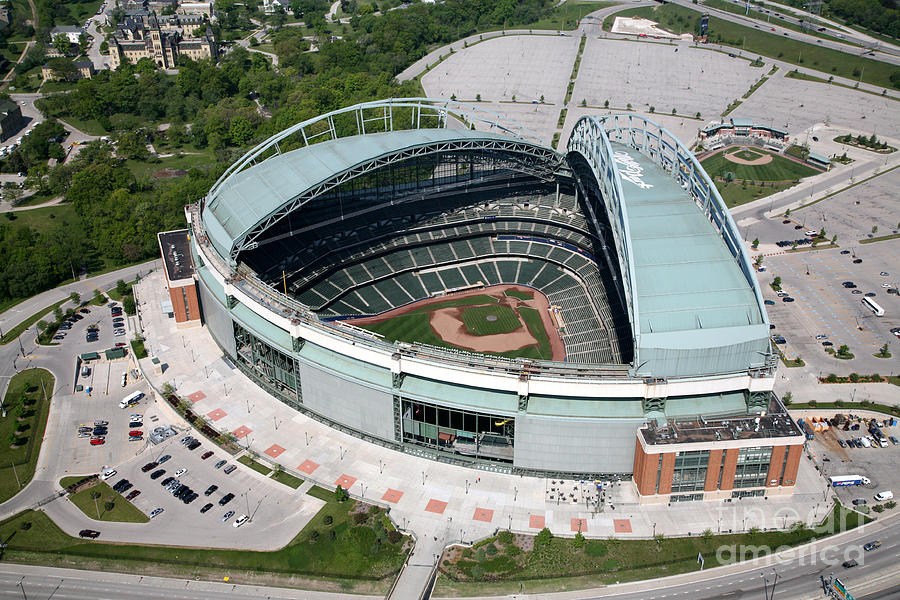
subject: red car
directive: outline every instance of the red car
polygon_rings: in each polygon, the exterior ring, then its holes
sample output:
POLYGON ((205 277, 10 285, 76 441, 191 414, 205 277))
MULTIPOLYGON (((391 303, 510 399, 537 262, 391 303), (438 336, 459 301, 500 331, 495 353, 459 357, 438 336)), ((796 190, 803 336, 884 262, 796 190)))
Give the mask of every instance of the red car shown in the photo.
POLYGON ((209 457, 213 455, 213 451, 206 451, 201 457, 201 459, 205 460, 209 458, 209 457))
POLYGON ((130 431, 129 432, 129 436, 138 437, 142 436, 143 432, 139 430, 132 430, 130 431))
POLYGON ((129 501, 130 501, 137 497, 141 492, 138 490, 134 490, 128 494, 125 499, 129 501))
POLYGON ((94 438, 90 440, 90 444, 93 445, 103 445, 105 442, 105 440, 101 438, 94 438))
POLYGON ((115 347, 125 347, 127 344, 123 342, 119 342, 115 344, 115 347))

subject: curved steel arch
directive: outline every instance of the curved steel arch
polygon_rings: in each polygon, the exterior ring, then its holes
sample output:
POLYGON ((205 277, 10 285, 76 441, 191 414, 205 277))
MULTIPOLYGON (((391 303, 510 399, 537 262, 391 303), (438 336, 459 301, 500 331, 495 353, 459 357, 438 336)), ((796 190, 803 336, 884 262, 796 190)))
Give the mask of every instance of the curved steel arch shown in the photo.
POLYGON ((296 124, 272 136, 248 151, 225 171, 207 193, 206 200, 214 198, 222 186, 233 176, 257 161, 267 151, 274 149, 276 154, 281 154, 279 142, 300 132, 304 148, 323 135, 331 139, 342 137, 335 126, 334 117, 355 112, 356 131, 351 135, 365 135, 367 123, 381 123, 387 131, 395 131, 393 108, 408 108, 412 110, 412 127, 399 129, 418 129, 423 127, 423 119, 428 122, 435 118, 439 127, 446 128, 448 115, 455 117, 467 125, 478 123, 486 125, 488 130, 496 130, 515 137, 525 139, 529 138, 538 143, 540 139, 537 135, 518 123, 505 119, 511 126, 502 125, 499 114, 471 104, 448 100, 425 98, 398 98, 361 103, 329 112, 296 124), (307 134, 306 130, 317 124, 325 122, 328 126, 325 131, 307 134), (365 111, 375 111, 381 109, 381 115, 367 115, 365 111))
POLYGON ((562 163, 562 156, 551 149, 514 138, 508 140, 495 138, 473 139, 464 139, 443 141, 402 148, 390 153, 371 158, 335 174, 330 178, 304 190, 281 205, 232 242, 230 257, 234 264, 241 252, 259 247, 258 239, 270 228, 288 215, 300 209, 307 203, 323 195, 342 184, 355 178, 383 167, 419 156, 444 152, 456 151, 501 152, 530 158, 528 166, 520 168, 522 172, 541 178, 548 178, 559 169, 562 163))

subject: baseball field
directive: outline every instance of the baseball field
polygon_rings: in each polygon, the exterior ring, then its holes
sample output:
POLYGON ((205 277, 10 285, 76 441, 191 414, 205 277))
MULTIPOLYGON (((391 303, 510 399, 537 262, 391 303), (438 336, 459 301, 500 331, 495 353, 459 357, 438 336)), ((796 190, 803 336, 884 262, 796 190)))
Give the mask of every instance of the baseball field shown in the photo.
POLYGON ((812 167, 782 156, 764 151, 757 148, 728 148, 705 159, 700 163, 711 177, 725 177, 728 172, 734 173, 734 179, 761 182, 771 182, 792 181, 805 177, 818 174, 820 172, 812 167), (734 161, 731 157, 737 158, 741 163, 734 161))
POLYGON ((549 304, 543 295, 519 286, 501 285, 420 301, 376 316, 350 320, 352 324, 380 334, 388 341, 417 342, 438 346, 499 355, 510 358, 528 358, 563 361, 565 354, 563 342, 549 314, 549 304))

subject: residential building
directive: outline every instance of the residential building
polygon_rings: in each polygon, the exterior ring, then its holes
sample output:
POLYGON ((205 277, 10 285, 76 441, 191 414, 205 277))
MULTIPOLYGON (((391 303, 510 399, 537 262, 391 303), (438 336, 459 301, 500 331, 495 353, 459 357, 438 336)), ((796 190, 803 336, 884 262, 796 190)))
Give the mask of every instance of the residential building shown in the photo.
POLYGON ((11 100, 2 100, 0 103, 0 141, 5 141, 14 135, 25 126, 25 121, 21 112, 20 106, 11 100))

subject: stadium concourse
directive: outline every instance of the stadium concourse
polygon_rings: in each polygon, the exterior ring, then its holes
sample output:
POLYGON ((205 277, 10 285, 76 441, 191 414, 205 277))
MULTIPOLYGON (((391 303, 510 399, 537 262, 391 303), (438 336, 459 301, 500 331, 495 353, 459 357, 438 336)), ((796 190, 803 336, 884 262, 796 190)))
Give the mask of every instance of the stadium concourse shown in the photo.
MULTIPOLYGON (((579 120, 563 154, 547 147, 525 129, 469 104, 425 99, 397 99, 360 104, 297 124, 263 142, 230 167, 202 201, 188 208, 190 256, 200 294, 203 325, 235 368, 291 409, 380 447, 469 469, 473 480, 486 471, 556 481, 623 482, 643 504, 790 495, 796 487, 804 437, 772 391, 776 364, 760 290, 737 230, 712 183, 690 151, 658 124, 629 114, 579 120), (438 332, 450 317, 471 337, 533 336, 501 353, 455 346, 438 332), (377 317, 403 306, 409 310, 396 321, 353 325, 354 319, 377 317), (544 342, 561 337, 566 361, 554 360, 544 342), (489 291, 500 284, 517 288, 497 297, 489 291), (543 296, 548 304, 519 305, 543 296), (417 303, 443 299, 425 308, 417 303)), ((597 486, 584 504, 606 502, 597 486)))

